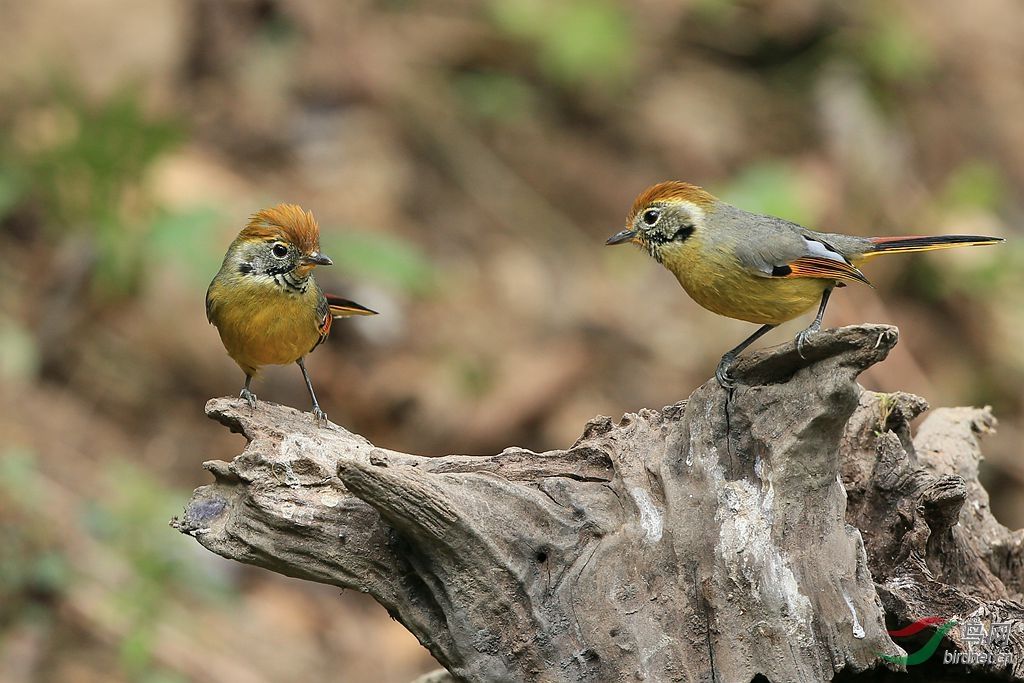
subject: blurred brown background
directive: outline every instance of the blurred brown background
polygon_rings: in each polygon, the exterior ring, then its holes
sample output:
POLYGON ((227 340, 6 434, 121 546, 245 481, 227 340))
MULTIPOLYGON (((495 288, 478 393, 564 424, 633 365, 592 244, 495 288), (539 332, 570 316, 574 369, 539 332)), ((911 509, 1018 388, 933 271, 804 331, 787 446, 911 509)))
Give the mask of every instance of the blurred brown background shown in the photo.
MULTIPOLYGON (((1014 0, 955 1, 513 0, 464 1, 134 0, 0 2, 0 238, 0 679, 7 681, 405 682, 436 665, 415 640, 367 597, 291 580, 219 559, 166 526, 193 488, 208 481, 200 461, 234 456, 244 443, 202 416, 206 398, 237 393, 243 379, 204 317, 203 295, 230 239, 255 209, 285 200, 314 210, 335 267, 317 273, 324 286, 383 312, 380 317, 342 322, 308 364, 330 418, 385 447, 427 454, 495 452, 512 443, 540 450, 570 445, 588 417, 672 404, 709 377, 720 354, 754 329, 698 309, 663 270, 635 249, 602 247, 642 188, 667 177, 696 181, 734 203, 825 229, 865 234, 972 232, 1007 236, 1002 247, 889 259, 869 267, 876 289, 852 286, 833 298, 827 325, 872 321, 899 324, 903 339, 887 363, 862 377, 868 388, 917 392, 936 405, 992 404, 1002 424, 986 445, 985 475, 997 516, 1012 528, 1024 525, 1024 468, 1019 447, 1024 408, 1024 245, 1024 6, 1014 0)), ((260 397, 305 408, 309 403, 297 368, 270 369, 256 390, 260 397)), ((768 336, 768 345, 788 340, 806 319, 768 336)))

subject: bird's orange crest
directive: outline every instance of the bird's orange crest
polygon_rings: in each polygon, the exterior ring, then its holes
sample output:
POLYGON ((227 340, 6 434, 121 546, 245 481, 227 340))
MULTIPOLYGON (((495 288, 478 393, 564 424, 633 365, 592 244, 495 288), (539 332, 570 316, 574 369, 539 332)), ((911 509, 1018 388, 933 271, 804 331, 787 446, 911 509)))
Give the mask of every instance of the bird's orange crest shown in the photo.
POLYGON ((666 201, 689 201, 703 208, 709 208, 715 201, 715 197, 700 187, 681 181, 665 181, 649 187, 637 197, 630 212, 628 221, 630 225, 639 213, 653 202, 666 201))
POLYGON ((238 236, 242 239, 281 239, 294 245, 304 254, 310 254, 319 251, 319 227, 312 213, 294 204, 280 204, 273 207, 260 210, 251 217, 248 224, 238 236))

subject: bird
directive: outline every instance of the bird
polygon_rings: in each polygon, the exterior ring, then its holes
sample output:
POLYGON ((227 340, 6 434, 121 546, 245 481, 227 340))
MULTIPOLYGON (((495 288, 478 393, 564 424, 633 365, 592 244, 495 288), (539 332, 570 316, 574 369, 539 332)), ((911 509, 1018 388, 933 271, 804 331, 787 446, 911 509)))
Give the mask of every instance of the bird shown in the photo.
POLYGON ((606 240, 607 245, 634 243, 669 270, 692 299, 713 313, 762 325, 754 333, 722 356, 714 376, 725 390, 736 387, 729 370, 741 352, 772 329, 819 305, 813 322, 796 336, 797 349, 802 358, 809 338, 819 331, 832 290, 853 282, 871 285, 859 267, 872 258, 883 255, 1000 243, 1002 238, 975 235, 901 236, 866 237, 819 232, 777 217, 749 212, 724 202, 697 185, 677 180, 657 183, 636 196, 624 229, 606 240))
POLYGON ((305 357, 328 338, 334 318, 375 315, 375 311, 350 300, 324 293, 314 279, 312 272, 316 267, 333 265, 332 260, 320 251, 318 224, 312 213, 294 204, 285 203, 257 211, 229 246, 219 270, 210 284, 206 296, 207 320, 216 327, 227 353, 245 374, 245 383, 240 395, 254 409, 257 401, 250 384, 262 366, 298 364, 312 402, 312 414, 318 424, 328 417, 320 407, 304 362, 305 357))

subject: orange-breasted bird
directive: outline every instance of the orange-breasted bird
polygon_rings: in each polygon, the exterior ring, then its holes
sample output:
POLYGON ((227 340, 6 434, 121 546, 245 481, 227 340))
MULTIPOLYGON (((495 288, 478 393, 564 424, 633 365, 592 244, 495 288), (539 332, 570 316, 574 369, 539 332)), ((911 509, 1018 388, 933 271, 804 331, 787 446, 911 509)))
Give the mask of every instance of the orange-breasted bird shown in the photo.
POLYGON ((638 245, 674 274, 689 296, 704 308, 724 316, 760 324, 760 328, 721 358, 714 376, 725 389, 735 385, 728 372, 739 353, 771 329, 806 312, 818 303, 818 312, 812 324, 797 335, 797 346, 801 356, 807 339, 819 330, 832 289, 853 281, 871 285, 858 266, 879 255, 1001 243, 1001 238, 971 235, 865 237, 817 232, 780 218, 748 212, 721 201, 698 186, 679 181, 668 181, 651 186, 636 198, 628 217, 625 229, 606 240, 608 245, 631 243, 638 245))
POLYGON ((216 326, 227 352, 247 376, 240 396, 255 408, 256 397, 250 389, 251 381, 262 366, 297 363, 301 370, 312 401, 312 413, 319 422, 327 417, 318 404, 303 358, 328 337, 333 319, 357 315, 373 315, 377 313, 352 301, 324 294, 311 273, 317 265, 332 265, 331 259, 320 252, 318 224, 312 214, 293 204, 282 204, 256 212, 229 247, 220 269, 209 286, 206 297, 207 319, 216 326))

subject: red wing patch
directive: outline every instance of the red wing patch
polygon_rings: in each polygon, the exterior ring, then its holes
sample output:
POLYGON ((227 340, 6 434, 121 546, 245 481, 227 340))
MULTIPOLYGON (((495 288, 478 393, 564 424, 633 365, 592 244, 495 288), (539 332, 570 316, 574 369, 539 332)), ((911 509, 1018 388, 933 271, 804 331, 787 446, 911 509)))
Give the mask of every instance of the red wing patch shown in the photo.
POLYGON ((805 256, 788 263, 789 272, 781 276, 787 278, 814 278, 855 281, 870 285, 869 281, 858 268, 844 261, 839 261, 811 256, 805 256))
POLYGON ((330 311, 325 315, 319 327, 320 338, 318 342, 318 345, 326 340, 329 335, 331 327, 333 321, 333 317, 330 311))

